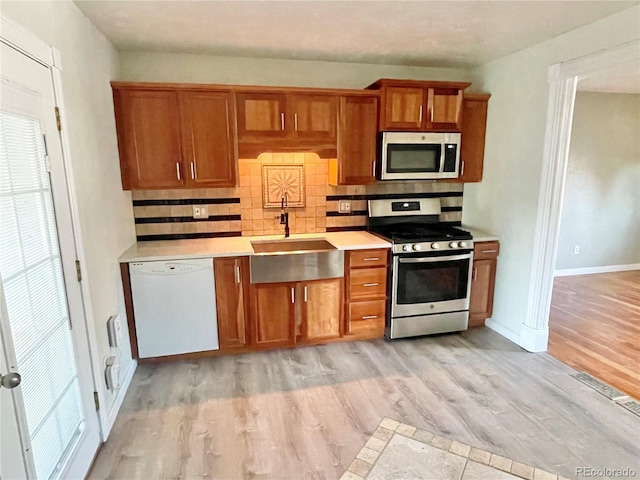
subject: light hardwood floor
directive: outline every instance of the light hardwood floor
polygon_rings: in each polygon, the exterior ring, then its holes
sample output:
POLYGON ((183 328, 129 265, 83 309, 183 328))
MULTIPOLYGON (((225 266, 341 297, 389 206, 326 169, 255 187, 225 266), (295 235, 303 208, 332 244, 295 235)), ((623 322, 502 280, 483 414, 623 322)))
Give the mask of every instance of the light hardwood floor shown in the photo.
POLYGON ((579 370, 586 372, 617 389, 640 400, 640 270, 631 271, 561 277, 555 278, 550 316, 548 352, 557 359, 579 370))
POLYGON ((546 354, 530 354, 490 330, 483 328, 458 334, 394 341, 354 342, 215 358, 139 366, 109 439, 100 452, 89 478, 136 479, 174 478, 223 479, 332 479, 339 478, 384 416, 390 417, 443 436, 575 479, 575 467, 630 467, 640 471, 640 419, 571 377, 572 369, 546 354))

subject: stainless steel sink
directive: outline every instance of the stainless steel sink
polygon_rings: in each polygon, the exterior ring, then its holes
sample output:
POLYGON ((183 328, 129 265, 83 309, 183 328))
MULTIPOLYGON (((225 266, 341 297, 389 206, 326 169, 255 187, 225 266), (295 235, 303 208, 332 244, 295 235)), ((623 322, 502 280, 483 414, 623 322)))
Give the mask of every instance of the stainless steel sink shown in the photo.
POLYGON ((250 282, 255 283, 292 282, 310 280, 342 277, 344 273, 344 253, 326 240, 321 238, 311 238, 309 239, 290 239, 255 241, 251 242, 255 255, 250 256, 250 282))
POLYGON ((315 252, 332 250, 336 250, 336 247, 326 240, 321 238, 311 238, 307 239, 290 239, 274 240, 252 241, 251 244, 256 254, 284 254, 308 252, 315 252))

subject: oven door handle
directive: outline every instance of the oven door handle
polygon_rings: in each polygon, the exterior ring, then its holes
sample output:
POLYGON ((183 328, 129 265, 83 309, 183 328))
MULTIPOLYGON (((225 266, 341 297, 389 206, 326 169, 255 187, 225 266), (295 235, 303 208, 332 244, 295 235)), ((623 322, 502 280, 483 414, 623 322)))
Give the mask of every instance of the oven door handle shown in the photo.
POLYGON ((445 261, 451 261, 460 260, 471 259, 471 254, 462 254, 464 255, 446 256, 429 257, 411 258, 398 258, 399 263, 423 263, 445 261))

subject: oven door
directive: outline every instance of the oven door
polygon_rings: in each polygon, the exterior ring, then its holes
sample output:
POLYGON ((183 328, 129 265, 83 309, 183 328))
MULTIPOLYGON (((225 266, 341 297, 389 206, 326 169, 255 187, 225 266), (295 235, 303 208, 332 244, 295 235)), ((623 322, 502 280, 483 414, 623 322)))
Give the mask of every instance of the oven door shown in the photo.
POLYGON ((391 317, 402 317, 468 310, 469 306, 472 250, 464 253, 427 255, 420 256, 408 255, 395 255, 393 259, 393 269, 391 317))

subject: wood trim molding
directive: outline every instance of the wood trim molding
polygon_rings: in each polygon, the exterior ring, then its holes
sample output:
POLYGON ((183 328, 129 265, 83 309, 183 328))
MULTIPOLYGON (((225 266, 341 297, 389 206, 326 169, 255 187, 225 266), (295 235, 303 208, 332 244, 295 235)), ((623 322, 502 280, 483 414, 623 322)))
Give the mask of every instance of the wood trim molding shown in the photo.
POLYGON ((635 42, 629 42, 603 51, 550 66, 547 77, 550 84, 542 171, 540 183, 536 230, 538 234, 534 241, 532 266, 527 315, 523 324, 518 344, 529 351, 546 351, 550 307, 561 214, 573 116, 573 110, 578 80, 598 71, 636 59, 640 59, 640 46, 635 42))

